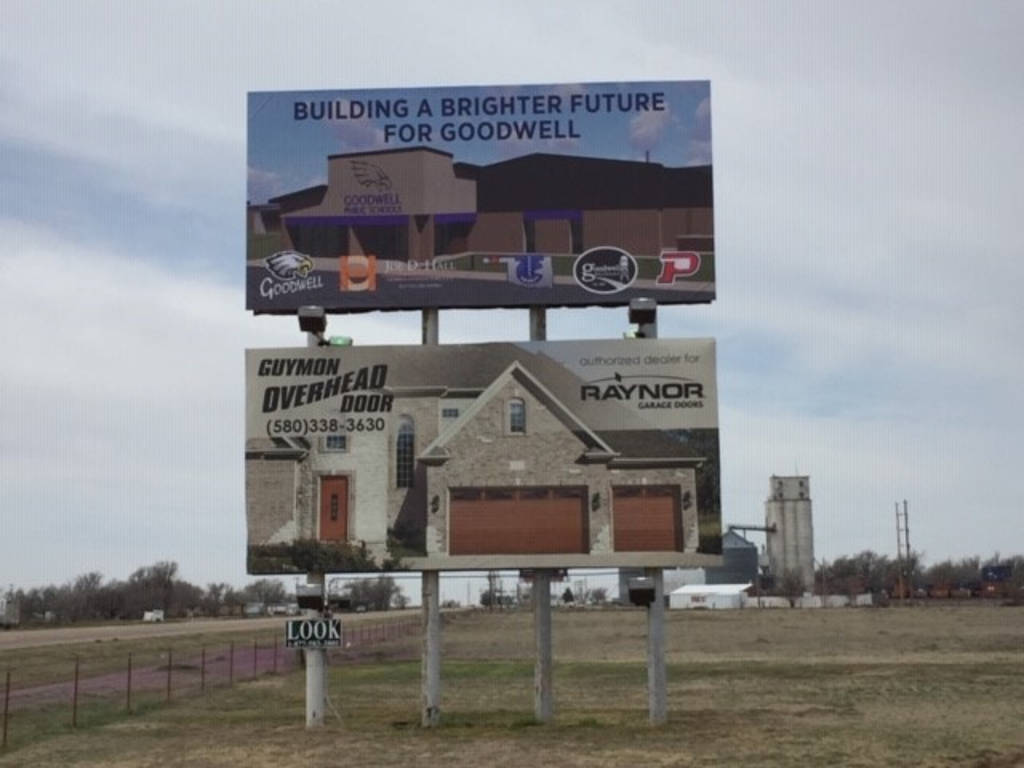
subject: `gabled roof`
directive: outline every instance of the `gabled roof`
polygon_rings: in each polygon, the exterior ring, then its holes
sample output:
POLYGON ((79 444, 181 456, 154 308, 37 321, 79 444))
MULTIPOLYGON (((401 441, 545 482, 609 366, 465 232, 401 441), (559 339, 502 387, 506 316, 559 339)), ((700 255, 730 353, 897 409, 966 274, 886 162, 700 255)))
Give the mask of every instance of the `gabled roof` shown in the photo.
MULTIPOLYGON (((466 355, 472 355, 472 365, 451 365, 451 357, 432 354, 428 348, 409 350, 400 371, 389 377, 389 384, 385 391, 399 400, 406 397, 466 398, 481 396, 516 363, 558 407, 571 415, 571 421, 614 453, 613 465, 622 467, 693 466, 704 461, 706 457, 683 439, 689 430, 667 431, 659 430, 623 404, 613 401, 578 401, 577 396, 584 379, 547 354, 542 346, 534 348, 511 342, 496 342, 488 345, 466 345, 466 355), (614 422, 615 429, 593 425, 614 422)), ((458 418, 450 427, 460 424, 458 418)))
POLYGON ((548 411, 582 442, 586 449, 581 458, 586 461, 607 462, 619 454, 586 425, 518 361, 514 360, 480 395, 477 399, 420 454, 418 460, 431 465, 443 464, 451 457, 446 446, 463 428, 477 418, 478 414, 512 381, 522 386, 547 407, 548 411))

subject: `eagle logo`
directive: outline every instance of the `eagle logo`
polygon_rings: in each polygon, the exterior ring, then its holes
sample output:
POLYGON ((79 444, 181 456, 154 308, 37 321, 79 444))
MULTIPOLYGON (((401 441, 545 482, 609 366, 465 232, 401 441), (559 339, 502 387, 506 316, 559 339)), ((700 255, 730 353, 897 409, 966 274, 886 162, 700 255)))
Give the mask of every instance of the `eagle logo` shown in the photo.
POLYGON ((379 192, 384 192, 392 190, 393 184, 391 179, 383 169, 372 163, 365 161, 359 161, 353 160, 351 164, 353 174, 356 180, 361 186, 374 189, 379 192))
POLYGON ((288 250, 275 253, 265 260, 267 269, 278 278, 283 279, 305 278, 313 270, 314 266, 312 258, 296 251, 288 250))

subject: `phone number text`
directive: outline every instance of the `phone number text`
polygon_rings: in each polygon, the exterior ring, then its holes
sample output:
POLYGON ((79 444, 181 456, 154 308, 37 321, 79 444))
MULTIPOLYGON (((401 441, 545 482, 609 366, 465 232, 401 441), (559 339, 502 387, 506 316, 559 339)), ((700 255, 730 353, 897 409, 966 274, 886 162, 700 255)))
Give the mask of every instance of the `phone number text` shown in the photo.
POLYGON ((267 422, 267 435, 272 436, 304 436, 320 434, 334 434, 346 432, 352 433, 384 431, 386 427, 386 420, 382 417, 345 417, 343 418, 305 418, 275 419, 267 422))

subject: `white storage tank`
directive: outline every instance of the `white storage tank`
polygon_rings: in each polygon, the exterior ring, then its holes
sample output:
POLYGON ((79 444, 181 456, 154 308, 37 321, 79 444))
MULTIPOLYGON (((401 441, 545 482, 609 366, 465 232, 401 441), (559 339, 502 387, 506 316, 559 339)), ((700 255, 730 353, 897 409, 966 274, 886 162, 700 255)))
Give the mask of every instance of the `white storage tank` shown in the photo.
POLYGON ((767 547, 771 571, 777 586, 788 571, 799 572, 805 591, 812 592, 814 587, 814 565, 812 508, 808 476, 774 476, 770 477, 770 490, 765 505, 765 526, 770 530, 767 534, 767 547))

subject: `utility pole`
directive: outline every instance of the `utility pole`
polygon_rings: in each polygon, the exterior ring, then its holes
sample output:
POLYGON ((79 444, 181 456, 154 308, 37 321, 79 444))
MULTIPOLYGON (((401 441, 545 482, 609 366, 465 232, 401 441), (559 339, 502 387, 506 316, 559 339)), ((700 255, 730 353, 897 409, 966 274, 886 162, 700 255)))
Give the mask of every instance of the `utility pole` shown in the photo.
POLYGON ((909 577, 910 561, 909 527, 908 518, 907 501, 903 500, 903 512, 901 514, 899 502, 896 502, 897 552, 898 584, 901 602, 905 602, 911 586, 909 577))

